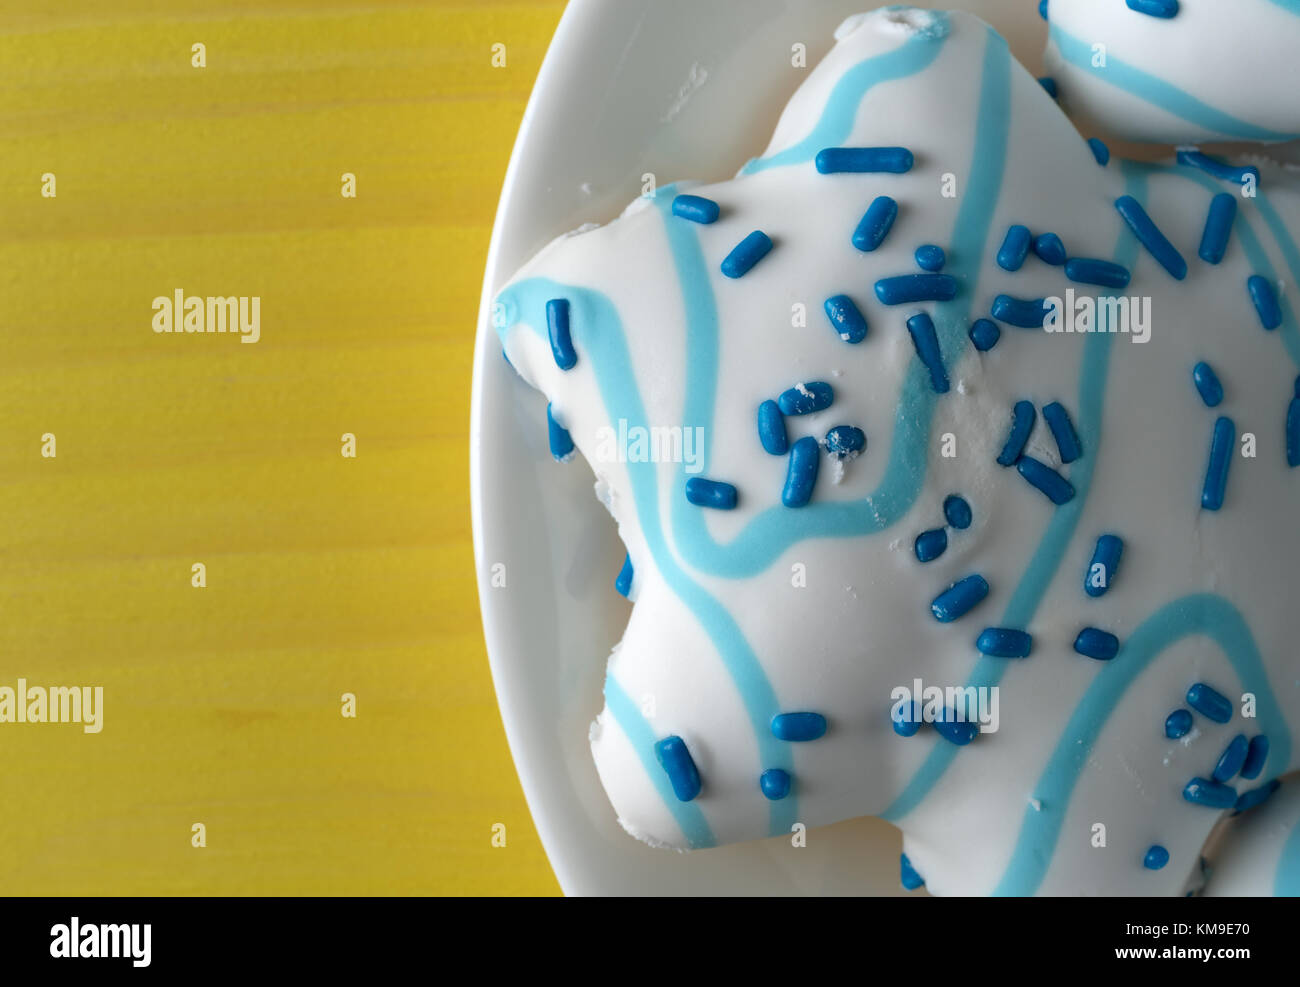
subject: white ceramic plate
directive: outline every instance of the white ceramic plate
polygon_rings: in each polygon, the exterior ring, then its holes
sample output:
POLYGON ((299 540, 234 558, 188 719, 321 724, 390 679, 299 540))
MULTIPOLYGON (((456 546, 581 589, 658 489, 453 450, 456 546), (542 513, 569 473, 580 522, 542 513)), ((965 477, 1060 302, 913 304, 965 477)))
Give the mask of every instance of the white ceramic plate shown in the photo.
MULTIPOLYGON (((629 608, 612 586, 624 555, 611 520, 594 497, 592 474, 584 463, 555 464, 548 453, 543 401, 507 367, 490 321, 492 299, 517 268, 554 237, 589 222, 607 223, 642 192, 643 174, 653 173, 659 185, 682 179, 724 181, 764 148, 779 112, 807 72, 791 66, 792 44, 805 43, 809 68, 831 47, 833 31, 846 16, 877 5, 870 0, 571 0, 552 42, 525 114, 506 176, 486 267, 475 354, 470 440, 472 509, 479 591, 488 653, 504 724, 524 791, 549 859, 565 893, 618 895, 901 894, 898 875, 899 833, 885 822, 863 818, 812 831, 801 849, 783 837, 685 854, 650 849, 622 832, 603 793, 587 746, 588 727, 601 708, 605 663, 626 622, 629 608)), ((977 13, 1002 32, 1024 64, 1039 73, 1046 31, 1034 0, 969 0, 916 6, 956 7, 977 13)))

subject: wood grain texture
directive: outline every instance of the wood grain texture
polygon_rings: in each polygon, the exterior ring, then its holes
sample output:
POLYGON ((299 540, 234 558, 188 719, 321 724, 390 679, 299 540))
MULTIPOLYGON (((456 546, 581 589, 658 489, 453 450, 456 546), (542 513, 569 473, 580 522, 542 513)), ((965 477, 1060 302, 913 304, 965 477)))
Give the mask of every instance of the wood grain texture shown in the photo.
POLYGON ((103 685, 104 730, 89 736, 76 725, 0 724, 0 886, 6 894, 545 894, 558 890, 533 829, 505 743, 480 634, 469 525, 467 440, 472 344, 482 272, 496 200, 524 105, 563 4, 555 0, 342 4, 296 0, 21 1, 0 13, 0 685, 103 685), (190 294, 261 296, 261 340, 251 346, 230 335, 154 334, 151 301, 180 287, 190 294), (357 694, 358 718, 340 716, 342 693, 357 694), (207 564, 207 588, 190 587, 192 563, 207 564), (191 848, 192 823, 207 825, 207 848, 191 848), (357 198, 340 196, 342 173, 357 175, 357 198), (357 458, 340 456, 342 433, 357 435, 357 458), (41 435, 57 435, 57 458, 41 458, 41 435), (207 68, 191 67, 192 43, 207 45, 207 68), (491 67, 492 43, 507 44, 507 67, 491 67), (507 848, 491 847, 491 826, 507 825, 507 848), (57 175, 57 198, 40 196, 45 172, 57 175))

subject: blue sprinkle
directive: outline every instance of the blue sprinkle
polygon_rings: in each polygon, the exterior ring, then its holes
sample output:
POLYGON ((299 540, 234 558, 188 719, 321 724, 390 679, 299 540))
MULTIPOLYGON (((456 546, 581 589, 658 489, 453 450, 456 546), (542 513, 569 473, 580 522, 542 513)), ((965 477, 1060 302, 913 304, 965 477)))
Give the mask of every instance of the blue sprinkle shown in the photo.
POLYGON ((1188 703, 1193 709, 1215 722, 1225 724, 1231 720, 1233 711, 1232 703, 1223 695, 1205 683, 1197 683, 1188 689, 1186 697, 1188 703))
POLYGON ((1067 259, 1067 252, 1062 240, 1056 233, 1049 232, 1041 234, 1034 239, 1033 246, 1033 251, 1040 260, 1052 266, 1061 266, 1065 264, 1067 259))
POLYGON ((1076 492, 1070 483, 1057 472, 1033 457, 1022 456, 1015 465, 1021 476, 1058 506, 1064 505, 1073 499, 1076 492))
POLYGON ((865 434, 861 429, 854 426, 842 425, 833 427, 826 435, 825 440, 827 451, 838 458, 842 459, 856 457, 866 448, 867 442, 865 434))
POLYGON ((1233 778, 1241 771, 1246 759, 1249 748, 1247 738, 1242 734, 1238 734, 1229 743, 1217 763, 1212 775, 1214 782, 1227 782, 1233 778))
POLYGON ((930 607, 934 616, 940 623, 950 623, 962 617, 987 597, 990 586, 982 576, 976 574, 968 576, 954 584, 934 599, 930 607))
POLYGON ((1235 445, 1236 433, 1235 426, 1232 420, 1226 417, 1220 417, 1215 423, 1208 466, 1202 494, 1202 507, 1208 510, 1217 511, 1222 507, 1224 502, 1228 477, 1235 445))
POLYGON ((914 156, 908 149, 900 147, 867 147, 859 148, 838 147, 822 149, 815 157, 815 169, 822 174, 847 173, 877 173, 881 172, 899 174, 910 171, 914 163, 914 156))
POLYGON ((513 364, 510 360, 503 346, 502 351, 502 357, 507 364, 511 369, 515 369, 513 364))
POLYGON ((1080 654, 1101 661, 1108 661, 1114 659, 1119 652, 1120 644, 1119 639, 1113 634, 1094 627, 1088 627, 1080 631, 1074 643, 1074 650, 1080 654))
POLYGON ((1026 632, 1016 629, 991 627, 985 629, 978 637, 976 643, 977 650, 982 654, 992 657, 1005 658, 1021 658, 1028 657, 1032 648, 1032 636, 1026 632))
POLYGON ((774 736, 779 740, 791 742, 804 742, 817 740, 827 732, 827 720, 823 715, 813 712, 778 713, 771 721, 771 729, 774 736))
POLYGON ((1109 148, 1100 138, 1089 138, 1087 142, 1098 164, 1104 167, 1108 165, 1111 155, 1109 148))
POLYGON ((771 455, 782 456, 787 453, 789 445, 783 415, 776 401, 766 400, 759 406, 757 424, 760 441, 765 451, 771 455))
POLYGON ((1049 0, 1039 0, 1038 11, 1043 20, 1048 20, 1049 0))
POLYGON ((811 437, 803 437, 796 441, 791 448, 786 480, 782 495, 782 502, 786 507, 795 508, 803 507, 810 501, 818 473, 820 456, 820 446, 816 439, 811 437))
POLYGON ((1043 298, 1029 300, 1019 299, 1005 294, 996 296, 992 309, 992 314, 995 319, 1026 329, 1042 328, 1051 309, 1043 298))
POLYGON ((833 390, 830 383, 814 381, 804 383, 786 390, 778 398, 779 409, 785 414, 795 416, 818 412, 830 407, 833 402, 833 390))
POLYGON ((946 255, 944 249, 936 245, 926 244, 918 247, 915 252, 915 259, 918 266, 923 270, 929 272, 937 272, 942 270, 946 263, 946 255))
POLYGON ((973 519, 972 509, 967 501, 959 495, 950 495, 944 500, 943 509, 947 523, 957 530, 964 530, 970 527, 973 519))
POLYGON ((1186 277, 1188 268, 1185 260, 1177 250, 1157 227, 1140 203, 1134 197, 1126 195, 1118 199, 1115 204, 1117 210, 1133 231, 1139 241, 1174 279, 1182 281, 1186 277))
POLYGON ((1042 77, 1037 80, 1043 88, 1049 95, 1054 100, 1058 98, 1058 88, 1055 79, 1051 77, 1042 77))
POLYGON ((1058 402, 1053 402, 1043 408, 1043 418, 1047 423, 1057 445, 1062 463, 1069 464, 1079 459, 1082 454, 1082 446, 1076 430, 1065 408, 1058 402))
POLYGON ((1208 263, 1216 265, 1222 261, 1226 253, 1237 211, 1237 204, 1234 196, 1224 193, 1215 196, 1211 203, 1198 253, 1199 257, 1208 263))
POLYGON ((1282 314, 1274 286, 1265 278, 1258 275, 1252 275, 1248 280, 1247 284, 1248 290, 1264 329, 1270 331, 1277 329, 1282 323, 1282 314))
POLYGON ((834 329, 845 342, 856 345, 866 338, 868 331, 867 321, 854 301, 848 295, 838 295, 827 299, 824 304, 825 311, 834 329))
POLYGON ((1217 407, 1224 399, 1224 389, 1216 373, 1208 363, 1198 362, 1193 369, 1193 381, 1205 405, 1211 408, 1217 407))
POLYGON ((773 243, 765 233, 756 230, 752 232, 731 251, 721 264, 721 271, 724 276, 733 279, 741 278, 771 251, 773 243))
POLYGON ((569 432, 559 424, 554 417, 551 404, 548 403, 546 411, 548 431, 548 441, 551 454, 557 462, 566 462, 574 455, 575 447, 569 432))
POLYGON ((898 213, 898 206, 895 200, 888 196, 879 196, 871 203, 852 236, 852 244, 861 251, 868 252, 876 250, 883 242, 892 228, 898 213))
POLYGON ((688 194, 680 194, 675 196, 672 205, 672 211, 673 215, 693 222, 706 225, 714 223, 720 215, 719 205, 713 200, 700 196, 688 194))
POLYGON ((923 532, 915 538, 914 549, 917 559, 923 563, 928 563, 938 558, 945 552, 948 545, 947 535, 945 529, 934 529, 923 532))
POLYGON ((1265 785, 1242 794, 1236 801, 1234 805, 1235 812, 1244 812, 1256 807, 1266 801, 1277 791, 1281 784, 1278 779, 1274 779, 1265 785))
POLYGON ((1072 258, 1065 264, 1065 275, 1073 282, 1123 290, 1130 283, 1131 277, 1129 270, 1121 265, 1105 260, 1078 258, 1072 258))
POLYGON ((934 324, 930 316, 925 313, 920 313, 907 320, 907 326, 919 358, 928 369, 934 391, 941 394, 948 392, 951 386, 944 365, 934 324))
POLYGON ((901 854, 900 859, 900 878, 902 886, 905 890, 912 891, 924 886, 925 881, 913 868, 906 854, 901 854))
POLYGON ((1289 402, 1286 424, 1286 445, 1287 463, 1290 468, 1295 468, 1300 465, 1300 395, 1289 402))
POLYGON ((1178 163, 1200 169, 1218 179, 1244 186, 1250 177, 1257 186, 1260 179, 1259 169, 1252 166, 1236 167, 1227 164, 1218 159, 1194 150, 1178 150, 1177 155, 1178 163))
POLYGON ((1117 575, 1123 553, 1124 543, 1120 537, 1112 534, 1105 534, 1099 537, 1084 583, 1085 592, 1091 597, 1098 598, 1106 594, 1117 575))
POLYGON ((566 371, 575 366, 578 360, 570 334, 570 306, 567 299, 551 299, 546 304, 546 312, 550 344, 554 359, 559 368, 566 371))
POLYGON ((1010 272, 1015 272, 1020 270, 1026 260, 1033 238, 1030 230, 1022 225, 1012 225, 1008 230, 1001 247, 996 258, 1000 267, 1010 272))
POLYGON ((1240 771, 1241 777, 1251 781, 1260 775, 1268 756, 1270 743, 1266 735, 1257 735, 1250 741, 1246 757, 1240 771))
POLYGON ((958 718, 956 712, 950 709, 945 709, 944 714, 934 721, 933 725, 936 732, 946 740, 957 746, 965 746, 972 742, 981 730, 978 723, 958 718))
POLYGON ((992 349, 1000 339, 1001 330, 991 319, 978 319, 968 331, 968 335, 976 349, 981 352, 986 352, 992 349))
POLYGON ((912 274, 878 280, 874 286, 875 294, 881 303, 887 305, 911 304, 926 301, 951 301, 956 297, 958 285, 956 279, 947 274, 912 274))
POLYGON ((656 743, 654 749, 655 754, 660 764, 668 775, 671 786, 677 799, 683 802, 690 802, 700 793, 702 786, 698 771, 684 740, 678 736, 670 736, 656 743))
POLYGON ((915 735, 919 730, 922 723, 922 711, 919 703, 913 702, 908 709, 899 710, 899 715, 895 717, 891 711, 891 719, 895 733, 903 737, 910 737, 915 735))
POLYGON ((731 510, 736 507, 738 498, 736 487, 728 483, 706 479, 701 477, 691 477, 686 482, 685 491, 688 501, 697 506, 721 510, 731 510))
POLYGON ((764 796, 769 800, 776 801, 783 799, 789 794, 791 787, 791 780, 788 773, 780 769, 767 769, 760 777, 760 788, 764 796))
POLYGON ((1159 18, 1167 19, 1175 17, 1179 11, 1179 0, 1127 0, 1127 6, 1134 11, 1159 18))
POLYGON ((1165 721, 1165 735, 1170 739, 1180 739, 1189 733, 1194 723, 1191 712, 1185 709, 1179 708, 1170 714, 1165 721))
POLYGON ((1149 848, 1144 858, 1143 864, 1146 869, 1153 870, 1159 870, 1166 866, 1170 858, 1169 851, 1164 847, 1156 843, 1149 848))
POLYGON ((1237 800, 1237 793, 1233 788, 1218 782, 1198 777, 1189 781, 1182 792, 1186 801, 1207 807, 1219 809, 1233 808, 1237 800))
POLYGON ((1013 408, 1011 431, 1002 451, 997 458, 997 463, 1004 467, 1014 466, 1022 456, 1036 419, 1036 412, 1033 404, 1026 400, 1020 400, 1013 408))
POLYGON ((634 576, 634 568, 629 554, 627 554, 624 561, 621 569, 615 581, 615 587, 617 592, 625 598, 629 596, 634 576))

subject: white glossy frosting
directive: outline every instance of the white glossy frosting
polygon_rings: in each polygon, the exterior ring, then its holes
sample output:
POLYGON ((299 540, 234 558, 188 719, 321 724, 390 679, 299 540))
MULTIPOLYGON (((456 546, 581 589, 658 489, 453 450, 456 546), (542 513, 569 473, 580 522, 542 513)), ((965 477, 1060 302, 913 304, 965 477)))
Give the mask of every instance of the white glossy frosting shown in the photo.
POLYGON ((1300 136, 1300 0, 1179 0, 1177 15, 1167 19, 1134 11, 1122 0, 1050 0, 1048 11, 1050 31, 1046 60, 1048 72, 1057 82, 1064 107, 1082 123, 1130 140, 1174 144, 1197 144, 1214 141, 1281 141, 1300 136))
POLYGON ((501 292, 500 329, 510 363, 549 399, 591 469, 635 565, 632 618, 610 661, 606 706, 591 729, 592 754, 613 807, 628 833, 659 847, 748 840, 862 815, 886 815, 903 830, 908 857, 934 893, 1177 894, 1198 876, 1202 844, 1222 813, 1184 800, 1186 781, 1209 774, 1232 736, 1270 733, 1274 752, 1250 790, 1296 765, 1290 736, 1300 730, 1300 670, 1292 636, 1300 474, 1284 462, 1284 425, 1300 358, 1296 303, 1300 193, 1295 176, 1264 165, 1259 200, 1239 198, 1238 230, 1218 268, 1196 257, 1207 209, 1216 191, 1237 192, 1188 167, 1101 166, 1065 116, 986 25, 969 15, 887 11, 858 17, 787 105, 759 166, 729 182, 689 189, 720 204, 719 221, 702 226, 671 215, 672 189, 638 202, 611 225, 554 241, 501 292), (1151 340, 1003 328, 992 352, 976 353, 965 332, 1004 293, 1024 298, 1098 293, 1031 256, 1016 274, 993 262, 1010 224, 1059 233, 1072 257, 1121 259, 1134 278, 1124 294, 1152 299, 1151 340), (845 423, 866 431, 867 451, 841 469, 826 453, 809 507, 782 507, 787 458, 764 452, 754 424, 759 403, 808 380, 830 382, 836 397, 829 410, 787 420, 790 442, 845 423), (890 723, 891 693, 918 680, 941 687, 997 683, 999 728, 958 749, 929 728, 899 737, 890 723), (608 436, 636 404, 650 427, 703 428, 706 477, 736 486, 738 508, 714 512, 685 502, 686 462, 627 464, 609 456, 608 436), (1008 435, 1011 405, 1027 398, 1040 412, 1026 452, 1066 475, 1079 494, 1061 508, 996 459, 1008 435), (872 293, 876 279, 918 272, 913 253, 920 244, 942 245, 960 289, 954 302, 883 306, 872 293), (808 149, 830 134, 829 147, 907 146, 916 162, 907 174, 818 174, 808 149), (1200 507, 1212 426, 1221 413, 1258 439, 1255 459, 1235 453, 1222 511, 1200 507), (1113 203, 1132 193, 1189 262, 1188 279, 1176 282, 1129 233, 1113 203), (1237 711, 1227 726, 1198 715, 1188 738, 1167 740, 1163 721, 1202 680, 1230 697, 1237 711), (919 532, 944 526, 943 501, 956 492, 972 505, 974 520, 935 562, 919 563, 911 547, 919 532), (934 315, 952 389, 935 397, 905 325, 919 311, 934 315), (961 620, 941 625, 929 612, 933 597, 971 572, 987 578, 990 596, 961 620), (696 799, 673 798, 653 742, 682 737, 703 782, 696 799), (1124 537, 1122 569, 1104 598, 1084 594, 1084 574, 1101 533, 1124 537), (897 199, 900 214, 884 245, 868 255, 850 243, 865 208, 881 194, 897 199), (552 297, 570 300, 577 366, 561 371, 549 347, 543 303, 552 297), (973 641, 983 628, 1005 624, 1033 634, 1028 659, 980 658, 973 641), (838 293, 851 295, 871 325, 866 341, 850 346, 831 329, 821 305, 838 293), (1083 437, 1084 459, 1063 468, 1041 409, 1062 402, 1083 437), (1279 284, 1288 318, 1280 330, 1265 332, 1245 288, 1252 273, 1279 284), (722 277, 719 263, 753 229, 767 232, 775 248, 740 280, 722 277), (805 744, 775 741, 768 726, 774 713, 820 712, 828 733, 805 744), (1229 611, 1247 628, 1248 656, 1195 632, 1164 646, 1160 635, 1199 617, 1222 636, 1229 611), (1075 654, 1071 643, 1086 625, 1116 633, 1123 649, 1109 664, 1075 654), (1228 395, 1218 409, 1204 406, 1190 375, 1201 359, 1214 365, 1228 395), (794 780, 790 797, 770 802, 759 790, 760 773, 783 765, 794 780), (1170 865, 1154 872, 1141 864, 1153 843, 1169 849, 1170 865), (1258 719, 1243 718, 1239 699, 1259 692, 1258 719), (1109 695, 1097 685, 1132 678, 1109 695), (863 94, 852 87, 884 72, 863 94))

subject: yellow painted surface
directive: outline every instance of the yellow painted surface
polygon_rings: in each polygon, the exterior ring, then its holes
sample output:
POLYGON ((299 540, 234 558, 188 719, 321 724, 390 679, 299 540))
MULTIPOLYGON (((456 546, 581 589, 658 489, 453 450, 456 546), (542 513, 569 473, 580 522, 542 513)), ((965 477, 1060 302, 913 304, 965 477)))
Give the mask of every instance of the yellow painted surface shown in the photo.
POLYGON ((491 221, 517 125, 562 5, 558 0, 456 0, 395 4, 284 0, 11 0, 0 8, 0 684, 103 686, 103 731, 92 736, 74 724, 0 723, 0 891, 9 894, 544 894, 558 891, 527 812, 495 705, 478 619, 468 508, 468 418, 473 332, 491 221), (261 296, 261 337, 154 333, 152 300, 181 288, 189 295, 261 296), (341 196, 343 173, 356 174, 357 198, 341 196), (343 693, 356 694, 357 718, 341 716, 343 693), (491 846, 492 824, 506 824, 506 848, 491 846), (343 433, 356 434, 356 459, 341 455, 343 433), (192 564, 206 565, 206 588, 191 586, 192 564), (206 825, 206 848, 191 846, 192 824, 206 825), (490 64, 495 42, 506 44, 506 68, 490 64), (206 68, 191 66, 194 43, 206 45, 206 68), (56 197, 41 196, 44 174, 55 175, 56 197), (44 434, 54 434, 56 457, 41 456, 44 434))

